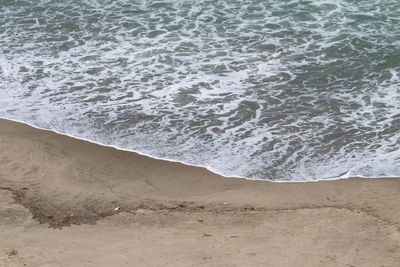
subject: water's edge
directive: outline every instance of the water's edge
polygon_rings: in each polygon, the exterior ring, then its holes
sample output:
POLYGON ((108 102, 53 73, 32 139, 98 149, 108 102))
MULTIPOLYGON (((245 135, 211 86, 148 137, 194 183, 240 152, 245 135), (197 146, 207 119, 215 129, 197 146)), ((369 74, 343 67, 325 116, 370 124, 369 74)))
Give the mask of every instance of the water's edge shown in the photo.
POLYGON ((161 158, 146 154, 140 151, 131 150, 122 148, 114 145, 109 145, 93 141, 89 139, 83 138, 78 137, 67 133, 60 132, 56 130, 39 127, 30 123, 19 120, 14 119, 1 116, 0 115, 0 119, 11 121, 27 125, 33 128, 41 130, 46 131, 52 132, 60 135, 69 137, 78 140, 86 141, 87 142, 105 147, 109 147, 121 151, 131 152, 154 159, 169 162, 180 163, 189 166, 197 167, 206 169, 211 172, 226 178, 236 178, 241 179, 263 181, 277 183, 303 183, 323 181, 328 181, 344 179, 357 178, 373 179, 382 178, 400 178, 394 175, 390 176, 385 176, 371 177, 354 175, 350 176, 345 175, 341 176, 321 179, 297 180, 296 179, 288 181, 289 180, 281 180, 263 179, 251 178, 239 176, 228 176, 224 175, 217 171, 207 166, 191 164, 181 161, 165 158, 161 158))
POLYGON ((175 162, 182 162, 194 166, 201 166, 227 177, 236 176, 254 179, 300 181, 345 178, 358 176, 375 177, 400 176, 400 22, 399 18, 400 2, 394 0, 372 1, 277 1, 178 1, 74 0, 66 1, 27 0, 23 1, 0 1, 0 117, 10 118, 80 139, 175 162))

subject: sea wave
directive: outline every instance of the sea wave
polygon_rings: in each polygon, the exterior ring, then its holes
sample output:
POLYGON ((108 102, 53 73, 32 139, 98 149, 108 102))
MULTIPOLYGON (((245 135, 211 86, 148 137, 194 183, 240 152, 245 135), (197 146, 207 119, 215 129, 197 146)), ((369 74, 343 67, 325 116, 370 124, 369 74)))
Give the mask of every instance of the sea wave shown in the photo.
POLYGON ((25 122, 35 126, 95 142, 162 158, 203 166, 226 176, 236 176, 279 181, 301 181, 350 176, 379 177, 400 176, 400 57, 400 4, 396 1, 285 1, 146 1, 102 0, 57 2, 44 0, 36 1, 7 1, 0 2, 0 116, 25 122))

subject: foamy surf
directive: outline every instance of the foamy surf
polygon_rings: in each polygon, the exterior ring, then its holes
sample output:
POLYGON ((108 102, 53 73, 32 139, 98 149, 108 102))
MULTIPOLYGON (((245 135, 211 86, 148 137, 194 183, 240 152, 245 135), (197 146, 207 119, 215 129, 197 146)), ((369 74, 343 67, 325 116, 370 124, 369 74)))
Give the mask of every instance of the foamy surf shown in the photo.
POLYGON ((195 1, 115 1, 70 1, 66 3, 54 3, 47 1, 7 1, 0 3, 0 116, 90 141, 152 156, 206 167, 223 175, 282 181, 301 181, 352 176, 375 177, 400 176, 399 132, 400 104, 399 16, 400 4, 395 1, 370 1, 358 3, 348 1, 272 2, 258 1, 195 1))

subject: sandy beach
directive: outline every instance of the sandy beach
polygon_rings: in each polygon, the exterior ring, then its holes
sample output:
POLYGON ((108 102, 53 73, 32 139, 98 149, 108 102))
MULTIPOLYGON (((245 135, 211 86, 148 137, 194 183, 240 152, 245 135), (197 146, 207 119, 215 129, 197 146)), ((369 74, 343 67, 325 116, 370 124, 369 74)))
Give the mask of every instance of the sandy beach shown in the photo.
POLYGON ((277 183, 222 177, 202 168, 158 160, 75 139, 6 120, 0 120, 0 266, 351 266, 400 266, 400 179, 353 179, 299 183, 277 183))

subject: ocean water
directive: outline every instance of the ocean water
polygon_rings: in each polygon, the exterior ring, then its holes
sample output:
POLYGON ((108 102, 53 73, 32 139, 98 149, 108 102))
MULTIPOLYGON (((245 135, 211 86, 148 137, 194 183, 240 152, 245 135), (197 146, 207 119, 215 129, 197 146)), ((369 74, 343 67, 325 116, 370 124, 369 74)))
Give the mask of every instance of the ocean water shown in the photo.
POLYGON ((301 181, 354 176, 373 177, 400 176, 400 1, 396 0, 224 0, 77 0, 61 1, 39 0, 0 0, 0 116, 96 142, 157 157, 206 167, 223 175, 280 181, 301 181))

